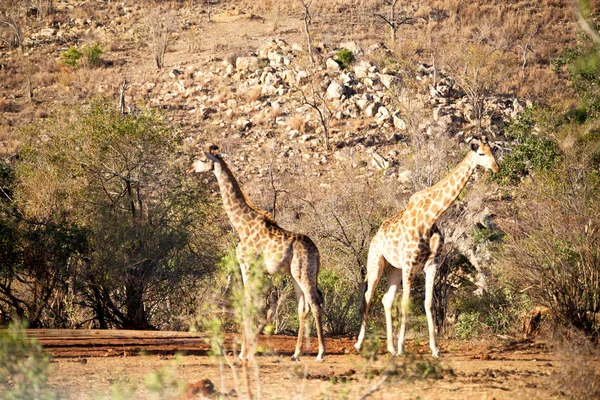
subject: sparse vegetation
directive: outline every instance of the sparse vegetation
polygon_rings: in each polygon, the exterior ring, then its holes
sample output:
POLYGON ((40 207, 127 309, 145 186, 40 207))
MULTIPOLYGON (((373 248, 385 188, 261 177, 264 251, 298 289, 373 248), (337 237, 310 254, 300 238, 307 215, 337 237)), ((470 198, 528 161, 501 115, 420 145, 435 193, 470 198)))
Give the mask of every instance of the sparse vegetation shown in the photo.
MULTIPOLYGON (((599 229, 600 167, 600 59, 598 51, 598 0, 578 1, 576 8, 559 1, 484 2, 385 0, 270 1, 85 2, 41 0, 5 0, 0 5, 0 324, 4 328, 15 317, 28 321, 31 328, 144 328, 213 331, 220 365, 234 368, 239 342, 226 349, 223 337, 245 325, 252 352, 269 353, 256 342, 266 298, 271 302, 269 333, 293 333, 297 328, 297 309, 292 282, 284 277, 257 284, 257 293, 243 291, 237 275, 220 261, 233 241, 220 205, 207 190, 214 181, 185 174, 199 147, 211 141, 220 145, 251 201, 275 214, 283 227, 313 237, 322 256, 319 283, 324 299, 324 325, 328 335, 357 334, 368 244, 383 220, 401 210, 410 194, 436 183, 462 155, 464 139, 476 133, 487 133, 500 165, 500 172, 467 187, 441 226, 447 239, 445 258, 437 283, 435 318, 441 341, 501 338, 518 341, 521 315, 537 305, 549 310, 545 322, 563 337, 586 336, 593 355, 600 335, 599 229)), ((25 363, 2 364, 2 392, 47 395, 48 359, 22 333, 7 339, 25 363)), ((571 398, 597 397, 597 376, 585 357, 571 349, 555 384, 556 395, 571 398)), ((403 375, 417 376, 439 368, 415 357, 390 369, 372 370, 369 381, 376 391, 403 375)), ((409 343, 418 354, 424 334, 422 279, 417 277, 409 343)), ((159 397, 180 394, 176 375, 165 371, 154 374, 141 389, 159 397)), ((260 357, 246 364, 250 374, 236 383, 236 392, 260 397, 260 357)), ((339 396, 370 395, 368 387, 358 393, 350 376, 335 376, 339 396)), ((377 334, 383 331, 382 289, 376 291, 370 328, 377 334)), ((311 374, 303 365, 296 370, 301 389, 311 374)), ((372 355, 382 350, 373 342, 372 355)))
POLYGON ((0 332, 0 399, 35 399, 44 400, 59 399, 58 395, 47 386, 50 359, 49 355, 45 353, 35 339, 28 339, 24 331, 26 323, 13 322, 7 331, 0 332))
POLYGON ((335 53, 335 58, 336 60, 342 69, 348 69, 350 65, 354 60, 354 54, 349 50, 344 48, 335 53))

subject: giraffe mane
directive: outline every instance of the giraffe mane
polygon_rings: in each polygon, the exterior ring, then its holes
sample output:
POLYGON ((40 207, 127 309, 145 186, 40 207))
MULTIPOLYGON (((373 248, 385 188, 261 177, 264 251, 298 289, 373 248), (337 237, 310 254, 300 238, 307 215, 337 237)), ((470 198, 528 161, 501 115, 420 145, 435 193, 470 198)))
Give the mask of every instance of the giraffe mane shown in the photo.
MULTIPOLYGON (((258 207, 249 199, 241 189, 237 180, 234 178, 237 187, 242 197, 248 206, 253 210, 264 217, 266 221, 271 223, 276 224, 276 222, 274 218, 269 212, 258 207)), ((226 173, 233 177, 234 176, 231 170, 218 151, 218 147, 215 145, 211 145, 208 151, 221 162, 222 167, 225 169, 226 173)))

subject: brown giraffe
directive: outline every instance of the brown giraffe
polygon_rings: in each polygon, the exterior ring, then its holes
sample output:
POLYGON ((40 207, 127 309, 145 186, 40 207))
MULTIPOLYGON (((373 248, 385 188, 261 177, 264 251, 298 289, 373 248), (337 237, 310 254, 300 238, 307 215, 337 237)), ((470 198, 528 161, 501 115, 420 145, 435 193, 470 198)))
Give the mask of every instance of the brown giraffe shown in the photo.
POLYGON ((396 354, 393 339, 391 314, 393 302, 398 285, 402 281, 403 286, 401 310, 402 316, 398 344, 398 354, 403 354, 406 322, 410 297, 411 282, 415 274, 423 269, 426 276, 425 308, 427 317, 431 350, 434 357, 439 357, 440 353, 435 341, 432 311, 433 289, 435 276, 440 262, 440 251, 443 244, 443 238, 435 223, 456 199, 478 166, 498 172, 499 168, 487 140, 484 138, 471 140, 471 150, 467 155, 449 175, 435 185, 412 195, 403 211, 384 222, 372 240, 369 249, 367 264, 367 289, 365 295, 366 303, 360 332, 355 348, 359 351, 365 338, 369 308, 374 290, 385 268, 387 271, 388 289, 382 300, 385 310, 387 333, 387 348, 390 353, 396 354))
MULTIPOLYGON (((210 145, 204 153, 206 160, 195 160, 192 169, 197 172, 213 171, 217 179, 225 210, 240 239, 236 252, 240 266, 244 283, 247 281, 248 269, 257 259, 262 259, 269 274, 287 273, 291 275, 298 302, 299 328, 297 344, 292 360, 298 360, 301 353, 304 325, 304 320, 310 309, 316 322, 319 350, 316 361, 322 361, 325 351, 325 346, 322 329, 322 318, 321 297, 317 288, 317 280, 320 264, 320 259, 317 247, 309 237, 282 229, 268 212, 259 209, 246 198, 233 174, 221 156, 217 145, 210 145)), ((240 356, 245 356, 243 345, 240 356)))

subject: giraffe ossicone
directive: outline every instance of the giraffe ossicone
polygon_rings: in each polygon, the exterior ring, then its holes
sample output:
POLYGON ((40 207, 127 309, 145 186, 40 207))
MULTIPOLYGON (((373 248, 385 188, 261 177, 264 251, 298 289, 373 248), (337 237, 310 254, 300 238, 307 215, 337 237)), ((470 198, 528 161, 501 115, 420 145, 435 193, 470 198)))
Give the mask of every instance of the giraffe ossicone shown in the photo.
POLYGON ((498 172, 499 168, 486 138, 470 138, 470 150, 466 156, 450 174, 433 186, 415 193, 410 197, 404 210, 384 222, 370 243, 367 262, 367 288, 365 294, 365 304, 360 332, 355 347, 359 351, 365 338, 369 308, 375 288, 383 273, 387 268, 387 279, 388 289, 382 300, 386 318, 387 347, 389 352, 395 355, 396 351, 393 341, 392 322, 392 308, 397 288, 402 281, 401 325, 398 340, 398 355, 405 352, 404 346, 406 323, 409 305, 411 285, 414 275, 422 270, 425 272, 425 307, 428 324, 430 347, 433 357, 440 357, 440 352, 435 339, 432 311, 434 281, 440 261, 440 251, 443 245, 443 238, 435 223, 439 218, 454 202, 478 166, 498 172))
MULTIPOLYGON (((322 361, 325 353, 325 345, 322 326, 322 300, 317 288, 317 278, 320 266, 320 258, 318 249, 312 240, 306 235, 291 232, 279 227, 273 217, 267 212, 258 208, 244 195, 238 182, 220 154, 218 146, 208 145, 204 154, 206 159, 197 159, 192 166, 194 172, 213 172, 217 178, 225 210, 231 223, 238 234, 240 240, 235 252, 240 265, 243 280, 245 285, 248 275, 248 269, 258 260, 262 260, 269 274, 290 273, 297 298, 299 321, 298 339, 292 360, 298 360, 301 353, 304 328, 304 320, 311 310, 316 323, 319 348, 316 360, 322 361)), ((243 345, 240 357, 246 357, 243 345)))

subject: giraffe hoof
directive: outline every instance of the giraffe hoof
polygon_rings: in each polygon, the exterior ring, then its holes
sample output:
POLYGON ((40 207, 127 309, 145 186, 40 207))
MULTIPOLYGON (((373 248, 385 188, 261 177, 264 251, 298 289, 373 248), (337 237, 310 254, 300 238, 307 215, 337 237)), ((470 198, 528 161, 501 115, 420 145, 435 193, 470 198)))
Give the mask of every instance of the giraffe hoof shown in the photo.
POLYGON ((300 360, 299 356, 294 355, 294 356, 291 357, 291 361, 300 361, 300 360))

